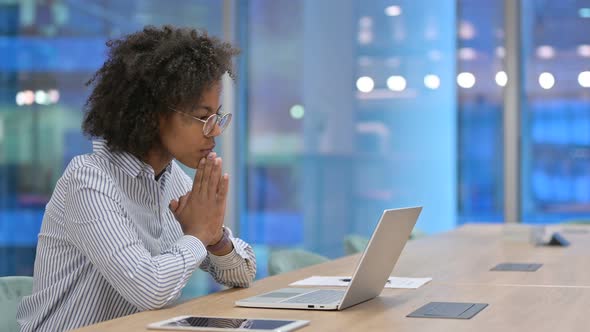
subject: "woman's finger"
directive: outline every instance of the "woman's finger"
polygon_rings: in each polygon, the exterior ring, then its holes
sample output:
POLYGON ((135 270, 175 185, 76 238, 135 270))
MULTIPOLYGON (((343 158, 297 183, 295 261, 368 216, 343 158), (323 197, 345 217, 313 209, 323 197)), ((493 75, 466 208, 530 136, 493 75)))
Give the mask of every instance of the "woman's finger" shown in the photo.
POLYGON ((227 195, 229 187, 229 176, 226 172, 221 179, 218 187, 217 198, 219 202, 225 202, 227 195))
POLYGON ((215 158, 213 168, 211 173, 211 177, 209 181, 209 186, 208 191, 209 199, 213 199, 216 197, 218 190, 218 186, 220 182, 221 173, 222 167, 222 159, 220 158, 215 158))
POLYGON ((201 186, 205 164, 206 159, 205 158, 201 158, 199 162, 193 182, 192 192, 196 194, 199 194, 201 186))
POLYGON ((186 206, 188 201, 191 194, 189 193, 185 195, 184 195, 179 198, 179 206, 177 212, 178 210, 178 214, 179 213, 184 210, 185 206, 186 206))
POLYGON ((204 198, 208 198, 209 185, 214 159, 215 161, 216 154, 215 152, 211 152, 207 157, 206 164, 203 173, 203 177, 201 182, 200 191, 200 196, 204 198))

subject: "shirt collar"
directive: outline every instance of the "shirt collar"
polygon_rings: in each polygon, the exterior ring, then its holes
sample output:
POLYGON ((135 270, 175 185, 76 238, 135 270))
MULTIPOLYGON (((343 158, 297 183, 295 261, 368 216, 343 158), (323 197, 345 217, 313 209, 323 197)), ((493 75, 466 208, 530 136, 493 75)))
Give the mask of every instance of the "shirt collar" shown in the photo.
MULTIPOLYGON (((102 139, 93 140, 93 151, 98 155, 108 160, 115 165, 123 170, 124 172, 133 177, 137 177, 142 172, 155 176, 154 171, 152 167, 135 156, 127 152, 111 151, 107 144, 106 140, 102 139)), ((170 173, 172 169, 171 162, 165 168, 166 172, 170 173)))

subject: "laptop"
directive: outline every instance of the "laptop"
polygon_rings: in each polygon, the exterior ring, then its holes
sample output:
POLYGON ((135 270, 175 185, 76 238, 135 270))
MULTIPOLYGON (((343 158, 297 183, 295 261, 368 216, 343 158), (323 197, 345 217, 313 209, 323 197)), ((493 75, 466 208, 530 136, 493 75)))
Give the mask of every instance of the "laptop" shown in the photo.
POLYGON ((314 288, 285 288, 236 301, 236 306, 262 308, 302 309, 315 310, 342 310, 365 301, 375 298, 381 293, 408 239, 423 207, 411 207, 407 208, 393 209, 384 211, 360 260, 349 284, 345 290, 341 290, 314 288))

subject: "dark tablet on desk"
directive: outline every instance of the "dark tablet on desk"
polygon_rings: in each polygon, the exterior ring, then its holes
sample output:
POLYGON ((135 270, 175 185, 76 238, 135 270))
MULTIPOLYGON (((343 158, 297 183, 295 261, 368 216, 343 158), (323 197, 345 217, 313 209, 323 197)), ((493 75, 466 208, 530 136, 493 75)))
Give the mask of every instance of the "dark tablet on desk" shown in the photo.
POLYGON ((501 263, 492 268, 491 271, 513 271, 532 272, 537 271, 542 265, 543 264, 535 263, 501 263))
POLYGON ((467 303, 445 302, 430 302, 406 316, 408 317, 421 318, 439 318, 462 319, 470 319, 486 307, 488 306, 488 304, 482 303, 467 303))

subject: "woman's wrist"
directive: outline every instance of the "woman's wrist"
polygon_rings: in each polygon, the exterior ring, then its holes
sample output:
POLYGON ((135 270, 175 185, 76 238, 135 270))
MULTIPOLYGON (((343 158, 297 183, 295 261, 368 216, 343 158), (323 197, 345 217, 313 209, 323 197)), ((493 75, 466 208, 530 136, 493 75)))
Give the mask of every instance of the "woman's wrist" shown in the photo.
POLYGON ((217 256, 222 256, 227 254, 233 250, 233 245, 230 239, 227 231, 225 227, 224 228, 223 226, 221 239, 215 243, 211 245, 208 245, 206 248, 209 252, 217 256))

